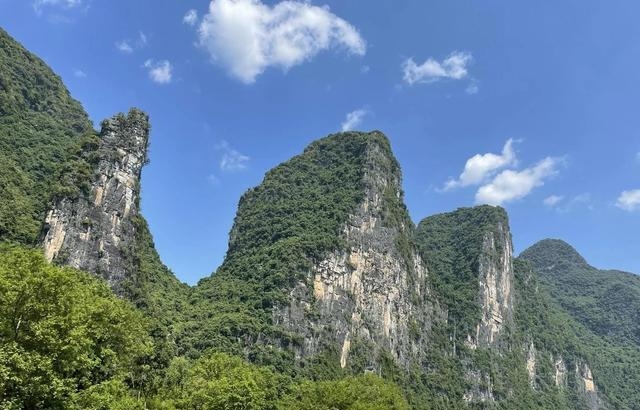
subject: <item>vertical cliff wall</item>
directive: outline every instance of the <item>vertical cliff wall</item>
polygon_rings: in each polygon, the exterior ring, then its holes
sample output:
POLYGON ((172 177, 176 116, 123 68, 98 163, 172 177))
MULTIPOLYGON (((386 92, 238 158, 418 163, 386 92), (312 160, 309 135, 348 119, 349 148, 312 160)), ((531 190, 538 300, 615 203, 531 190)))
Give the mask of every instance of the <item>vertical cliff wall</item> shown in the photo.
POLYGON ((133 108, 127 115, 119 114, 110 119, 103 121, 99 137, 99 146, 94 155, 97 161, 88 196, 72 199, 64 198, 58 201, 47 214, 41 242, 47 259, 87 271, 103 277, 117 293, 122 293, 125 282, 130 279, 134 269, 134 247, 136 228, 135 220, 139 215, 140 176, 142 168, 146 161, 149 127, 147 114, 133 108))
POLYGON ((344 245, 325 255, 313 265, 306 275, 299 280, 289 294, 288 303, 273 312, 273 321, 288 331, 301 335, 305 342, 295 350, 299 360, 323 353, 328 346, 337 346, 340 366, 358 371, 379 369, 380 355, 387 354, 404 367, 417 359, 425 347, 433 313, 427 282, 427 270, 411 241, 413 225, 404 207, 399 166, 386 145, 371 137, 363 152, 363 174, 361 184, 362 193, 361 200, 342 225, 340 235, 344 245))

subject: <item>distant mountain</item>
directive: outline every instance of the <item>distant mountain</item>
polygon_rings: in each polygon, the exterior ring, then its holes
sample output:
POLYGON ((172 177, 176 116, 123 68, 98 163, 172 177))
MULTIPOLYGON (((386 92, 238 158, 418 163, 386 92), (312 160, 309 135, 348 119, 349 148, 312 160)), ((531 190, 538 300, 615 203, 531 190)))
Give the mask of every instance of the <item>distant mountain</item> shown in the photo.
POLYGON ((577 320, 596 334, 624 342, 640 344, 640 276, 615 270, 600 270, 590 266, 578 252, 567 243, 557 239, 546 239, 535 244, 521 253, 520 258, 530 261, 540 275, 541 281, 549 290, 553 298, 577 320))

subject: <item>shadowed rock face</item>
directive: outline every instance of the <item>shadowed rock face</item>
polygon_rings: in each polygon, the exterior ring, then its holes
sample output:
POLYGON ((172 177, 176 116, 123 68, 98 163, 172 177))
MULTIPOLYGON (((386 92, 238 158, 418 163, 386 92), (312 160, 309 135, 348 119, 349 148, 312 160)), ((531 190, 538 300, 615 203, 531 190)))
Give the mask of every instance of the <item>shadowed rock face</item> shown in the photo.
POLYGON ((321 353, 328 344, 338 347, 339 362, 342 368, 356 366, 354 360, 372 370, 378 368, 380 356, 385 351, 401 365, 409 365, 423 351, 433 314, 433 306, 426 300, 430 293, 427 284, 427 270, 413 245, 409 241, 413 227, 402 202, 400 173, 394 158, 373 140, 368 143, 364 155, 363 197, 360 203, 344 224, 341 235, 347 245, 342 249, 336 250, 314 264, 306 279, 299 281, 290 293, 289 303, 273 311, 274 322, 289 331, 304 336, 304 343, 294 352, 299 360, 321 353))
POLYGON ((63 199, 57 202, 47 215, 41 242, 47 259, 93 273, 104 278, 116 293, 122 294, 124 282, 130 275, 132 263, 135 228, 135 218, 139 215, 140 173, 146 161, 149 127, 147 114, 133 108, 127 115, 119 114, 110 119, 103 121, 100 133, 100 146, 97 151, 98 159, 89 196, 76 199, 63 199))

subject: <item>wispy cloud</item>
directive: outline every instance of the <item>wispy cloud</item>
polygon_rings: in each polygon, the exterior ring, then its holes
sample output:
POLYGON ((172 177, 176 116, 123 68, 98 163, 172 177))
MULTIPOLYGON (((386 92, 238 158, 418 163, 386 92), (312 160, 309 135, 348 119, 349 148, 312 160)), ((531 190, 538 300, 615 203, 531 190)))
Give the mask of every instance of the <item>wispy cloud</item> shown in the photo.
POLYGON ((241 153, 232 147, 227 141, 223 140, 221 143, 216 146, 216 149, 222 152, 222 156, 219 165, 221 171, 226 172, 233 172, 240 171, 246 169, 249 161, 250 157, 241 153))
POLYGON ((640 189, 636 189, 632 190, 628 190, 621 192, 616 202, 616 206, 621 209, 626 211, 631 212, 640 210, 640 189))
POLYGON ((365 109, 359 109, 348 113, 345 119, 341 125, 341 129, 343 132, 347 131, 352 130, 360 125, 364 117, 367 115, 368 111, 365 109))
POLYGON ((462 80, 468 76, 468 65, 473 59, 471 53, 456 51, 440 62, 430 57, 421 64, 416 64, 412 57, 406 60, 402 63, 403 79, 407 84, 412 85, 419 83, 432 83, 444 79, 462 80))
POLYGON ((310 60, 323 50, 342 48, 351 54, 364 55, 366 50, 365 42, 354 26, 331 12, 328 7, 317 7, 306 1, 282 1, 271 6, 259 0, 212 0, 210 4, 208 13, 203 17, 198 30, 199 43, 210 55, 213 62, 222 66, 234 77, 247 84, 254 83, 257 77, 269 67, 279 67, 285 71, 295 66, 310 60))
POLYGON ((592 197, 590 193, 584 193, 568 198, 564 196, 552 195, 544 199, 543 203, 548 207, 562 213, 570 212, 580 208, 591 210, 595 209, 592 197))
POLYGON ((516 154, 513 148, 514 140, 509 138, 503 147, 501 154, 488 153, 482 154, 477 154, 468 159, 465 164, 464 168, 458 179, 449 179, 442 190, 446 191, 451 190, 459 187, 463 187, 471 185, 478 185, 493 175, 499 170, 506 167, 513 166, 517 164, 516 154))
POLYGON ((468 85, 465 91, 467 94, 472 95, 477 94, 479 91, 479 86, 477 81, 476 80, 472 80, 468 85))
POLYGON ((83 70, 79 69, 74 69, 73 71, 73 75, 78 78, 86 78, 87 76, 87 75, 83 70))
POLYGON ((149 76, 153 81, 159 84, 169 84, 172 80, 172 74, 173 68, 170 62, 166 60, 154 61, 149 59, 144 63, 144 67, 147 68, 149 76))
POLYGON ((133 52, 133 48, 126 39, 115 43, 115 45, 116 49, 123 53, 129 54, 133 52))
POLYGON ((183 23, 188 25, 191 26, 195 26, 198 20, 198 14, 196 10, 195 9, 191 9, 187 11, 183 17, 183 23))
POLYGON ((131 54, 136 50, 144 48, 148 44, 148 39, 145 33, 139 30, 138 36, 132 40, 133 39, 125 39, 115 42, 116 49, 123 53, 127 54, 131 54))
POLYGON ((549 196, 543 200, 544 205, 548 206, 549 207, 553 207, 561 202, 564 198, 564 196, 554 195, 550 195, 552 196, 549 196))
POLYGON ((547 179, 557 174, 559 165, 564 161, 560 158, 546 157, 533 166, 519 171, 513 170, 504 170, 497 175, 488 183, 480 187, 476 193, 475 200, 479 204, 501 205, 508 202, 523 198, 531 193, 534 188, 542 186, 547 179))
POLYGON ((55 7, 68 10, 73 9, 80 8, 87 5, 88 1, 84 0, 35 0, 33 3, 33 7, 36 13, 40 13, 45 7, 55 7))

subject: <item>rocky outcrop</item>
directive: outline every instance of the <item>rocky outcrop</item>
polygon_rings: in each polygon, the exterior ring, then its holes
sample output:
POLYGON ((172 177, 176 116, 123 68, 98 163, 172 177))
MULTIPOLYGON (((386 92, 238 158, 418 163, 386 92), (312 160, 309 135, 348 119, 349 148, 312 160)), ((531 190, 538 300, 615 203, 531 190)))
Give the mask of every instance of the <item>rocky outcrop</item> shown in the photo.
POLYGON ((589 410, 599 410, 607 408, 602 400, 599 396, 594 380, 592 372, 588 364, 583 361, 577 361, 575 364, 575 368, 574 372, 576 379, 576 383, 580 396, 583 398, 587 405, 589 410))
POLYGON ((433 308, 427 300, 430 292, 427 286, 427 270, 410 241, 412 224, 403 205, 399 169, 395 160, 376 141, 371 141, 366 147, 365 171, 362 183, 364 194, 362 201, 343 227, 342 234, 346 246, 329 254, 313 266, 306 279, 298 282, 289 295, 290 303, 273 311, 274 322, 288 330, 302 336, 304 342, 295 352, 298 359, 311 357, 322 352, 328 343, 338 346, 339 363, 342 368, 352 367, 354 356, 370 370, 377 368, 381 354, 388 353, 401 365, 408 365, 423 348, 433 314, 433 308))
POLYGON ((513 251, 510 230, 502 223, 498 223, 494 230, 490 230, 485 233, 482 244, 482 250, 478 259, 479 299, 482 310, 481 320, 477 327, 476 334, 476 342, 482 346, 491 346, 496 343, 506 323, 511 322, 513 318, 513 298, 512 294, 513 278, 513 251))
POLYGON ((527 350, 526 368, 530 386, 535 389, 536 385, 536 374, 537 358, 536 360, 537 351, 533 343, 531 341, 527 350))
POLYGON ((147 159, 147 149, 149 126, 147 114, 133 108, 127 115, 119 114, 110 119, 103 121, 100 133, 100 145, 97 151, 97 162, 89 196, 73 199, 66 198, 59 200, 47 214, 41 241, 46 259, 93 273, 104 278, 117 293, 123 293, 123 284, 131 274, 132 250, 136 226, 135 219, 139 214, 139 187, 141 170, 147 159))

